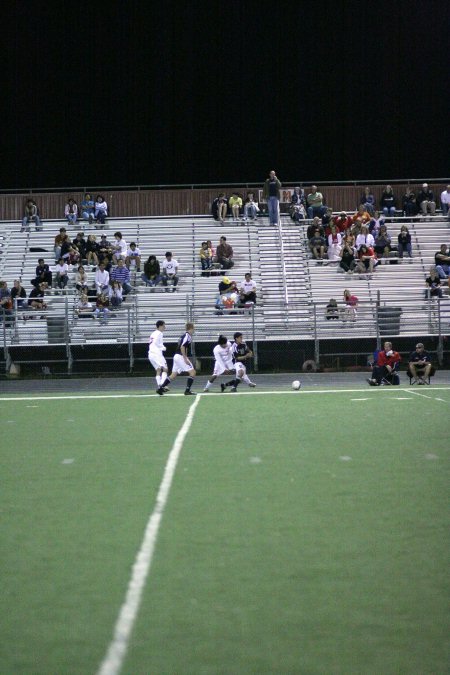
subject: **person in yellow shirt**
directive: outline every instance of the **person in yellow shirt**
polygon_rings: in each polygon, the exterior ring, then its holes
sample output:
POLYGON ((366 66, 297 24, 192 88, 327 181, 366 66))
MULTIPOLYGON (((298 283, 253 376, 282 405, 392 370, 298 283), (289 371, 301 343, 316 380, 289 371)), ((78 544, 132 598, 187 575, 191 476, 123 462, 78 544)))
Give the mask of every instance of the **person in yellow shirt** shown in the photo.
POLYGON ((237 192, 233 192, 231 197, 229 199, 229 206, 231 207, 233 219, 234 221, 238 221, 240 218, 240 210, 243 205, 243 201, 237 192))

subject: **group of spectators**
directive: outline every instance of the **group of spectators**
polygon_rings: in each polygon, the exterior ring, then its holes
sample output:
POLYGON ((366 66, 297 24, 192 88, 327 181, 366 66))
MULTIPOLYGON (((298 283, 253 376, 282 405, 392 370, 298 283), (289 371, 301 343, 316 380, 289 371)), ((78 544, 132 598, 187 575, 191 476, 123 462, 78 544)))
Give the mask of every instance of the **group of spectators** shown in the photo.
MULTIPOLYGON (((108 214, 108 205, 103 196, 99 194, 94 201, 90 193, 86 193, 83 200, 79 206, 73 198, 68 198, 64 210, 64 216, 70 226, 76 227, 78 221, 86 221, 90 224, 95 223, 96 229, 102 229, 105 225, 108 214)), ((29 231, 32 223, 37 231, 42 231, 42 223, 39 209, 35 201, 31 198, 26 201, 21 231, 29 231)))
MULTIPOLYGON (((400 354, 393 349, 392 342, 386 341, 381 350, 375 352, 372 367, 372 372, 371 377, 366 380, 370 386, 391 385, 400 385, 399 369, 401 358, 400 354)), ((434 375, 435 371, 430 354, 425 350, 423 343, 417 343, 414 351, 409 354, 408 358, 407 375, 409 376, 411 384, 425 385, 430 383, 430 377, 434 375)))

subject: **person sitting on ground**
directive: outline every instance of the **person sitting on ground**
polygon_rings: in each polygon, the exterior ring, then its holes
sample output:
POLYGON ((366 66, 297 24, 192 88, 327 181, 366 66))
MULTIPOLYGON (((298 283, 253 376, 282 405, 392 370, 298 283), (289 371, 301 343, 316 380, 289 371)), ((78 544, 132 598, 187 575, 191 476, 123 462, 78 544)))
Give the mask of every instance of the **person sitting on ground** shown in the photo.
POLYGON ((333 217, 333 221, 338 231, 342 234, 346 233, 351 227, 353 222, 351 217, 347 215, 347 213, 343 211, 338 215, 333 217))
POLYGON ((311 191, 307 196, 306 200, 307 206, 307 214, 309 219, 312 219, 317 216, 321 218, 327 209, 324 205, 324 199, 322 193, 318 191, 317 186, 312 184, 311 191))
POLYGON ((88 275, 84 267, 80 265, 77 270, 75 277, 75 284, 76 288, 81 295, 88 292, 89 283, 88 282, 88 275))
POLYGON ((240 196, 238 192, 233 192, 231 197, 230 197, 228 202, 232 212, 232 216, 234 221, 238 221, 240 218, 240 210, 242 209, 243 203, 242 197, 240 196))
POLYGON ((436 270, 439 275, 441 279, 445 279, 449 277, 450 273, 450 257, 446 244, 441 244, 440 249, 435 255, 436 270))
POLYGON ((369 247, 374 248, 375 242, 373 235, 369 231, 368 227, 362 224, 360 233, 357 235, 355 245, 356 249, 358 252, 362 245, 365 245, 369 247))
POLYGON ((167 251, 165 255, 165 259, 162 265, 162 283, 165 288, 165 291, 168 292, 168 282, 171 281, 172 285, 172 292, 176 292, 179 279, 178 272, 179 266, 178 261, 172 257, 172 252, 167 251))
POLYGON ((68 274, 69 268, 67 264, 62 257, 61 257, 53 270, 55 274, 56 287, 60 289, 64 289, 67 285, 68 281, 68 274))
POLYGON ((430 376, 434 374, 434 370, 431 361, 430 355, 425 351, 423 343, 418 343, 414 351, 409 354, 408 361, 408 374, 415 380, 411 383, 421 385, 430 384, 430 376))
POLYGON ((108 318, 109 312, 109 299, 106 293, 100 293, 97 297, 96 301, 95 318, 101 318, 101 324, 106 324, 108 318))
POLYGON ((418 211, 417 207, 416 198, 415 194, 412 189, 408 187, 402 199, 402 204, 404 215, 407 217, 412 217, 416 216, 418 211))
POLYGON ((257 219, 258 214, 260 210, 258 203, 254 199, 254 192, 248 192, 244 205, 244 218, 253 221, 257 219))
POLYGON ((97 270, 95 274, 95 284, 96 290, 99 295, 108 289, 110 278, 109 272, 105 269, 105 263, 102 261, 99 265, 97 270))
POLYGON ((397 205, 396 198, 390 185, 387 185, 385 189, 382 194, 380 202, 380 207, 383 212, 385 216, 389 216, 391 217, 395 216, 396 207, 397 205))
POLYGON ((86 256, 87 264, 96 267, 98 266, 99 262, 98 258, 99 246, 96 240, 96 236, 92 234, 88 236, 86 244, 86 256))
POLYGON ((76 308, 76 312, 79 318, 92 318, 94 309, 92 304, 89 300, 87 294, 83 293, 80 297, 77 303, 76 308))
POLYGON ((363 244, 359 249, 358 254, 358 260, 354 268, 354 272, 360 275, 367 274, 372 275, 377 261, 374 249, 363 244))
POLYGON ((38 288, 41 283, 46 283, 50 288, 52 285, 52 273, 48 264, 45 263, 44 258, 38 258, 38 264, 35 271, 36 277, 30 281, 34 287, 38 288))
POLYGON ((148 259, 144 264, 144 271, 141 276, 142 280, 144 281, 147 286, 154 287, 160 283, 161 279, 160 268, 160 264, 155 255, 150 255, 148 259))
POLYGON ((111 307, 114 308, 119 308, 124 300, 123 294, 122 287, 119 281, 113 280, 110 285, 108 289, 108 295, 111 307))
POLYGON ((446 216, 449 214, 450 202, 450 184, 448 185, 447 185, 445 190, 441 192, 440 199, 441 206, 443 215, 446 216))
POLYGON ((211 250, 208 246, 206 241, 202 241, 201 248, 199 253, 200 257, 201 266, 202 272, 202 276, 207 276, 207 271, 211 269, 212 263, 212 254, 211 250))
POLYGON ((334 224, 331 224, 330 233, 328 236, 328 258, 330 262, 339 262, 342 248, 342 236, 337 230, 334 224))
POLYGON ((379 351, 376 362, 373 367, 372 372, 372 376, 366 381, 372 386, 379 386, 384 379, 392 381, 392 384, 400 384, 399 375, 394 371, 396 371, 401 360, 400 354, 392 349, 392 343, 387 340, 384 344, 384 349, 379 351))
POLYGON ((373 216, 375 209, 375 198, 369 187, 365 187, 364 192, 361 197, 359 204, 363 206, 364 210, 373 216))
POLYGON ((386 225, 381 225, 378 235, 375 240, 374 250, 378 258, 389 258, 391 250, 391 238, 387 231, 386 225))
POLYGON ((371 219, 371 215, 365 208, 363 204, 360 204, 356 212, 352 218, 353 223, 359 223, 360 225, 364 225, 369 224, 371 219))
POLYGON ((21 284, 20 280, 14 280, 14 285, 11 291, 11 297, 13 301, 17 300, 17 308, 22 309, 25 305, 25 299, 27 298, 27 294, 25 288, 21 284))
POLYGON ((403 259, 404 252, 406 252, 411 262, 412 259, 412 248, 411 235, 406 225, 402 225, 400 231, 398 235, 398 254, 400 259, 403 259))
POLYGON ((95 203, 90 193, 86 193, 82 202, 81 203, 81 216, 91 224, 93 223, 95 216, 95 203))
POLYGON ((375 239, 378 236, 381 226, 384 225, 385 221, 384 215, 379 212, 380 211, 375 211, 372 217, 368 226, 369 232, 375 239))
POLYGON ((243 281, 241 282, 239 290, 239 301, 241 305, 246 305, 244 304, 251 303, 256 304, 256 284, 252 278, 250 273, 246 273, 243 281))
POLYGON ((344 321, 349 320, 356 321, 357 316, 357 312, 359 300, 357 296, 352 294, 349 289, 345 289, 343 295, 345 307, 342 317, 344 321))
POLYGON ((69 224, 73 224, 75 226, 77 222, 78 206, 73 198, 69 198, 65 206, 64 214, 69 224))
POLYGON ((95 202, 94 211, 94 216, 97 224, 96 227, 99 225, 101 227, 105 225, 107 214, 108 216, 108 206, 103 196, 102 195, 98 195, 95 202))
POLYGON ((423 183, 422 188, 418 193, 416 202, 419 209, 423 216, 426 216, 428 212, 434 217, 436 209, 436 204, 433 192, 429 188, 428 183, 423 183))
POLYGON ((224 193, 219 193, 218 197, 215 198, 212 203, 212 214, 214 219, 223 223, 226 219, 228 207, 228 202, 226 197, 224 193))
POLYGON ((78 232, 76 237, 72 240, 72 247, 77 250, 80 256, 80 262, 86 258, 86 245, 87 243, 84 237, 84 232, 78 232))
POLYGON ((310 249, 314 259, 319 261, 324 260, 326 252, 326 241, 324 237, 320 235, 319 229, 316 229, 313 236, 309 241, 310 249))
POLYGON ((335 298, 331 298, 325 309, 325 316, 326 320, 335 320, 339 319, 339 310, 336 299, 335 298))
POLYGON ((225 236, 221 236, 219 246, 218 244, 216 253, 217 261, 223 269, 230 269, 234 266, 233 255, 233 248, 227 243, 227 239, 225 236))
POLYGON ((116 281, 120 283, 123 290, 123 295, 125 296, 129 294, 132 290, 132 286, 130 284, 130 271, 125 265, 124 258, 119 258, 117 266, 111 271, 110 276, 110 281, 116 281))
POLYGON ((54 248, 55 262, 58 261, 62 254, 61 249, 63 242, 67 240, 67 233, 66 228, 62 227, 59 230, 59 234, 55 236, 54 243, 54 248))
POLYGON ((345 272, 351 274, 356 264, 355 255, 356 252, 355 247, 355 242, 354 237, 351 233, 344 237, 344 238, 340 256, 339 268, 345 272))
POLYGON ((136 272, 141 272, 141 251, 137 246, 135 242, 131 242, 128 249, 126 258, 125 263, 128 268, 135 267, 136 272))
POLYGON ((436 266, 431 266, 429 276, 425 280, 426 287, 425 292, 425 299, 434 297, 443 298, 443 292, 441 286, 441 279, 436 270, 436 266))
POLYGON ((42 231, 42 224, 40 219, 39 210, 34 200, 30 198, 26 202, 24 210, 24 216, 22 220, 22 225, 21 232, 30 231, 30 223, 34 222, 36 231, 42 231))
POLYGON ((291 202, 289 210, 290 215, 291 219, 295 222, 306 219, 307 215, 306 210, 306 203, 304 194, 304 190, 298 186, 295 187, 291 198, 291 202))

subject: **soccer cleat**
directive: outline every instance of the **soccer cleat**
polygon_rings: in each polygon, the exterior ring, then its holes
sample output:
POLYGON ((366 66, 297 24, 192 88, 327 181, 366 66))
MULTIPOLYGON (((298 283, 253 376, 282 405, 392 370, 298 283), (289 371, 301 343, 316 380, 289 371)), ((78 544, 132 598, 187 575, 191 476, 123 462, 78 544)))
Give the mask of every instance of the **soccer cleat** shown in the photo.
POLYGON ((229 390, 232 392, 237 392, 237 387, 233 387, 229 390))
POLYGON ((162 387, 159 387, 156 391, 157 394, 161 396, 164 394, 164 391, 162 387))
POLYGON ((225 392, 226 385, 223 383, 221 383, 221 391, 222 393, 225 392))
POLYGON ((186 389, 184 393, 184 395, 194 395, 195 397, 196 393, 191 391, 187 389, 186 389))
POLYGON ((170 390, 170 388, 166 386, 162 386, 164 387, 160 387, 162 388, 164 393, 169 392, 170 390))
POLYGON ((209 392, 209 388, 205 387, 203 390, 203 392, 207 393, 209 392))
POLYGON ((252 388, 256 387, 256 384, 254 382, 250 382, 249 381, 248 386, 252 388))

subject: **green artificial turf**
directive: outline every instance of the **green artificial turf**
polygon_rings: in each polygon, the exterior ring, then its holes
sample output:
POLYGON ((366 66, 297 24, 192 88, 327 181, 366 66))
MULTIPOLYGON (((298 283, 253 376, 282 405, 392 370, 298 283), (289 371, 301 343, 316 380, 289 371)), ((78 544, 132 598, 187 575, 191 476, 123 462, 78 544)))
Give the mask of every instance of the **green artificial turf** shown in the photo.
MULTIPOLYGON (((447 673, 448 595, 448 427, 450 391, 440 392, 440 402, 393 389, 371 393, 259 395, 204 395, 200 401, 183 447, 160 530, 155 555, 122 672, 130 675, 284 673, 447 673)), ((2 642, 0 673, 95 673, 107 649, 170 449, 193 400, 182 397, 1 402, 4 418, 1 455, 2 569, 2 642)))

